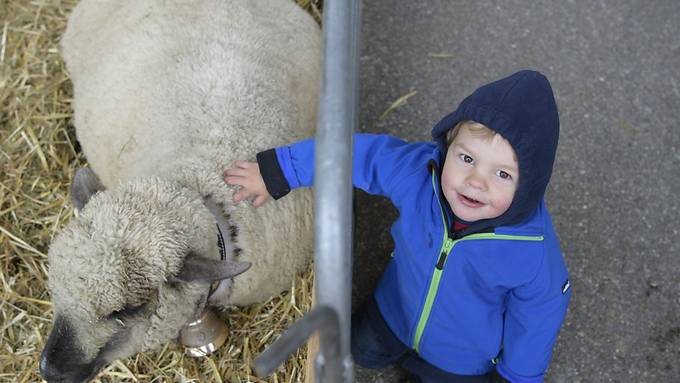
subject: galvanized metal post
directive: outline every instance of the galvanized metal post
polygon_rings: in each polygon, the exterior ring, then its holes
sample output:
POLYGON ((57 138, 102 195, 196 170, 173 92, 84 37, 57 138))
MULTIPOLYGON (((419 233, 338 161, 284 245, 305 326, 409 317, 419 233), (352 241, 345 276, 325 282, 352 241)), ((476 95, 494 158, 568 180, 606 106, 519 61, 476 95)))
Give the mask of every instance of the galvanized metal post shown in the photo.
MULTIPOLYGON (((360 14, 360 0, 325 0, 323 15, 323 36, 324 45, 319 113, 316 138, 316 161, 314 190, 315 202, 315 279, 317 302, 335 309, 339 317, 342 381, 348 383, 353 382, 353 365, 350 353, 350 342, 352 243, 352 135, 358 125, 360 14)), ((335 380, 337 366, 332 366, 323 354, 328 345, 321 344, 321 352, 317 358, 316 382, 330 382, 335 380)))
POLYGON ((352 383, 354 377, 350 346, 352 243, 352 135, 358 124, 360 16, 360 0, 325 0, 324 5, 323 32, 324 45, 319 116, 317 124, 314 191, 315 223, 315 282, 317 307, 298 321, 279 339, 254 361, 254 368, 259 376, 267 376, 316 330, 320 331, 320 350, 315 361, 315 383, 352 383))
POLYGON ((323 370, 324 374, 317 374, 315 382, 332 383, 343 383, 343 365, 340 353, 340 339, 338 318, 336 310, 327 306, 317 305, 299 320, 294 323, 286 332, 253 361, 253 368, 258 376, 264 377, 269 375, 302 345, 306 342, 313 333, 318 330, 323 347, 320 351, 323 361, 320 366, 323 370))

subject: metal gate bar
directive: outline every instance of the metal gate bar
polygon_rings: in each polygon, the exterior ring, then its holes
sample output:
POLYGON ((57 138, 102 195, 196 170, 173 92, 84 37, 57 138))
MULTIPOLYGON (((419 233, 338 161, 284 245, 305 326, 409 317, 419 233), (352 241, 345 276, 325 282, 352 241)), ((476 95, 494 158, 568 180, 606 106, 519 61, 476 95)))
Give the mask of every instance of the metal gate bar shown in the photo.
POLYGON ((360 0, 325 0, 323 8, 323 56, 321 86, 315 153, 314 197, 315 225, 315 283, 317 306, 295 324, 278 340, 267 349, 253 364, 259 375, 268 375, 316 330, 320 331, 320 351, 315 362, 315 383, 353 383, 353 364, 350 352, 351 289, 352 257, 352 135, 358 124, 360 23, 360 0))
MULTIPOLYGON (((323 18, 324 44, 320 102, 316 144, 315 195, 315 281, 317 302, 335 309, 338 315, 340 327, 340 353, 346 371, 352 375, 350 352, 350 333, 352 270, 352 135, 358 126, 360 18, 360 0, 326 0, 324 4, 323 18)), ((347 375, 343 381, 349 383, 354 379, 347 375)))

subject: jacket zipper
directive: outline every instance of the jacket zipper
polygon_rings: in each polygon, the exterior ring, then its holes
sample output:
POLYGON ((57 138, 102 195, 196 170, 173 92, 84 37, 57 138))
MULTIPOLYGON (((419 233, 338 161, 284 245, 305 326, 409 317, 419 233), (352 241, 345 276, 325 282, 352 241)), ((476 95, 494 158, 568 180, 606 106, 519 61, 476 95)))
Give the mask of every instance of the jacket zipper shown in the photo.
MULTIPOLYGON (((438 259, 429 284, 427 296, 419 317, 413 341, 413 348, 416 352, 420 352, 420 342, 429 318, 435 298, 437 294, 441 278, 445 265, 453 248, 457 243, 462 241, 479 239, 502 240, 543 241, 543 236, 524 236, 504 235, 492 233, 484 233, 470 234, 462 238, 454 240, 449 237, 448 229, 444 210, 441 204, 441 200, 438 198, 442 218, 444 226, 444 236, 438 259)), ((433 170, 432 180, 434 191, 437 193, 435 173, 433 170)))

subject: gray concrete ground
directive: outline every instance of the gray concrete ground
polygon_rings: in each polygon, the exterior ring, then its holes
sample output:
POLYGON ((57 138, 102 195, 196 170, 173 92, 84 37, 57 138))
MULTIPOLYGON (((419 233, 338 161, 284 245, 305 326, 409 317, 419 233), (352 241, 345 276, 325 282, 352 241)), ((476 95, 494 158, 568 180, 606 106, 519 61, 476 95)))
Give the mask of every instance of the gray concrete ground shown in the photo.
MULTIPOLYGON (((365 1, 363 7, 360 126, 363 132, 390 133, 411 140, 428 140, 431 127, 479 85, 526 67, 544 72, 552 82, 560 111, 562 130, 555 169, 547 197, 571 275, 573 297, 547 376, 547 382, 680 382, 680 249, 678 232, 680 199, 680 97, 680 2, 674 0, 644 1, 425 1, 365 1), (392 102, 413 90, 418 92, 401 107, 380 121, 379 117, 392 102)), ((371 292, 392 248, 387 227, 397 214, 385 200, 357 193, 354 304, 361 302, 371 292)), ((358 382, 399 381, 400 371, 392 369, 380 374, 358 369, 358 382)))

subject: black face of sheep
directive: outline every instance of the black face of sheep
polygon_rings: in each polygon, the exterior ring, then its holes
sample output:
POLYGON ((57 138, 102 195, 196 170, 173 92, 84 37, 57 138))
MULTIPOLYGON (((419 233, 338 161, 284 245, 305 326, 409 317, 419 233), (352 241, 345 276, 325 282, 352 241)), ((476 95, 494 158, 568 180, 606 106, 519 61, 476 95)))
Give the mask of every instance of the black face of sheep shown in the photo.
POLYGON ((67 320, 62 317, 57 317, 54 322, 54 327, 40 358, 40 372, 43 378, 50 382, 82 382, 90 380, 106 363, 104 359, 100 357, 101 353, 92 362, 86 363, 79 362, 85 359, 72 327, 67 320))
POLYGON ((109 362, 131 356, 139 352, 151 350, 177 338, 181 328, 202 314, 205 308, 210 285, 214 281, 232 277, 248 270, 249 263, 228 262, 209 256, 218 252, 215 241, 204 241, 207 237, 217 238, 214 217, 195 193, 150 177, 110 190, 91 190, 85 193, 86 199, 75 204, 83 207, 79 214, 53 241, 48 254, 49 260, 48 285, 51 293, 55 322, 40 360, 40 373, 49 382, 83 382, 92 378, 109 362))
POLYGON ((110 348, 114 347, 120 337, 113 337, 109 343, 101 350, 93 361, 86 363, 80 362, 85 360, 85 356, 82 352, 73 328, 68 321, 61 317, 57 317, 54 322, 54 327, 47 341, 45 348, 40 356, 40 373, 44 379, 50 382, 85 382, 91 379, 108 363, 103 356, 110 348))

